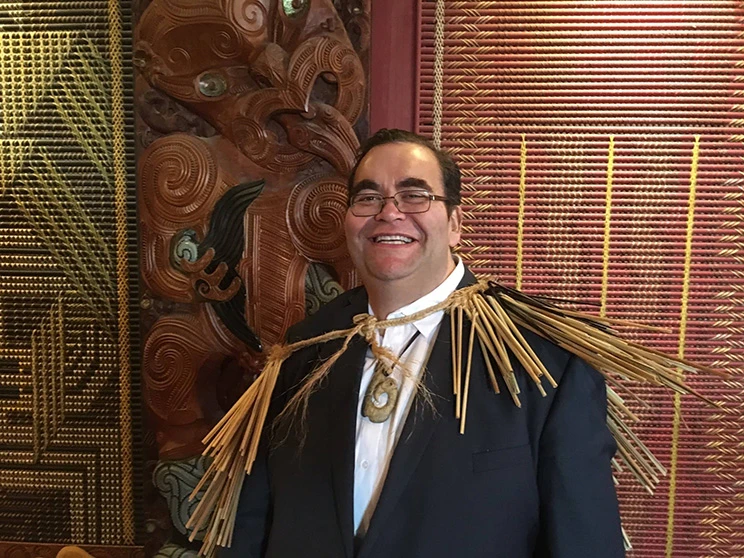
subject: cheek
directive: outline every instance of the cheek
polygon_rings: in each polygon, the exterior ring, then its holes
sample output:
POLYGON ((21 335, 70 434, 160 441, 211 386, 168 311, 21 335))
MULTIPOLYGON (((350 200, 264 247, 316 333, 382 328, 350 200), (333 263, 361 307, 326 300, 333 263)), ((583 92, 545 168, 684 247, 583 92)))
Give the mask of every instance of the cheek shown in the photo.
POLYGON ((364 225, 366 220, 355 217, 349 212, 347 212, 344 223, 344 229, 347 242, 350 245, 359 242, 359 238, 360 232, 364 225))
POLYGON ((345 216, 344 225, 344 229, 347 239, 350 239, 354 234, 356 228, 354 222, 354 218, 348 210, 345 216))

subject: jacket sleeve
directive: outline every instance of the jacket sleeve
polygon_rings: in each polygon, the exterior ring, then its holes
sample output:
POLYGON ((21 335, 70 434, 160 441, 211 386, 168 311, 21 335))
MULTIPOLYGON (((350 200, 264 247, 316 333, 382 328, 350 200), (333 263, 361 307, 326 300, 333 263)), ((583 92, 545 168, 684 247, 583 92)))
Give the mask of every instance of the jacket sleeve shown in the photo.
POLYGON ((603 377, 578 357, 571 357, 560 381, 540 438, 537 477, 540 500, 540 534, 534 558, 620 558, 625 556, 621 532, 618 503, 611 472, 611 460, 616 450, 616 444, 606 425, 607 404, 606 387, 603 377))
POLYGON ((267 456, 266 443, 263 439, 251 473, 245 476, 239 500, 232 543, 230 547, 220 548, 217 558, 260 558, 263 554, 263 550, 268 532, 270 509, 270 496, 267 466, 267 456))
MULTIPOLYGON (((294 354, 284 364, 277 380, 258 451, 251 474, 245 476, 239 499, 232 542, 231 546, 219 549, 218 558, 261 558, 265 553, 271 521, 271 497, 268 458, 271 446, 270 434, 274 420, 285 406, 289 398, 288 387, 292 383, 287 380, 288 369, 295 368, 299 354, 294 354)), ((287 335, 287 342, 291 343, 298 339, 291 327, 287 335)))

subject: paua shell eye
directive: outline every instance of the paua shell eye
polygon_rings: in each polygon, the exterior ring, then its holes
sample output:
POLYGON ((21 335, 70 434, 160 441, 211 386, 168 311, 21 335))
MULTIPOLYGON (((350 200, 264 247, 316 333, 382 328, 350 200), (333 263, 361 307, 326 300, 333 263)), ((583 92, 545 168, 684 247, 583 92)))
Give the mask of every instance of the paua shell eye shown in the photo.
POLYGON ((227 89, 227 84, 224 77, 218 73, 203 73, 198 80, 198 87, 201 94, 207 97, 218 97, 224 94, 227 89))
POLYGON ((199 257, 198 252, 199 247, 198 245, 196 232, 190 228, 179 233, 173 238, 171 252, 171 261, 176 267, 180 267, 178 263, 182 260, 192 263, 196 261, 199 257))
POLYGON ((309 0, 282 0, 282 3, 285 14, 289 17, 297 17, 301 15, 306 11, 309 4, 309 0))

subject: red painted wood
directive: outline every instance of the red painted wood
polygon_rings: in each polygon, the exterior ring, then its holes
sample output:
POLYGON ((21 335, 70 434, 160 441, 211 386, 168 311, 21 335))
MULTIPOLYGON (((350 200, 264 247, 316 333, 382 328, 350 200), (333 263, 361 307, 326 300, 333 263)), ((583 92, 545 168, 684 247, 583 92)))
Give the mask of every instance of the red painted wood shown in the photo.
POLYGON ((417 110, 416 100, 417 92, 418 59, 417 50, 419 42, 418 31, 418 0, 374 0, 371 5, 370 88, 370 128, 372 132, 384 127, 415 130, 417 110))

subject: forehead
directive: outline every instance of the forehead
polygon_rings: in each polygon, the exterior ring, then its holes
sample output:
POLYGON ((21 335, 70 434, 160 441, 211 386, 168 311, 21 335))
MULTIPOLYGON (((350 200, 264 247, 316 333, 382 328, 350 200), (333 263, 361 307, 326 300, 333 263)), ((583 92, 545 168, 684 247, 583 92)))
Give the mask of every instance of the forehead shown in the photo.
POLYGON ((411 143, 391 143, 375 147, 368 152, 360 163, 354 177, 355 184, 363 180, 371 180, 386 188, 393 188, 397 184, 407 178, 416 178, 425 180, 434 191, 441 193, 444 189, 441 170, 435 154, 427 147, 411 143))

